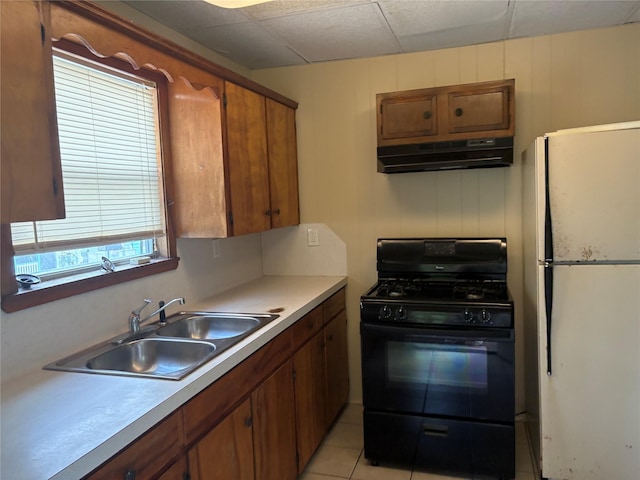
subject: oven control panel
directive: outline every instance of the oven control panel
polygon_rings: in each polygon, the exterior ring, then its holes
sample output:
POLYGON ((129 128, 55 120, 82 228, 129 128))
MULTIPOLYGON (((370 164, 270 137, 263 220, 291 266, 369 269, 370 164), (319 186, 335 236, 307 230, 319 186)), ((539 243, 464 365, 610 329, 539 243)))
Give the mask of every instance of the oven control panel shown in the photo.
POLYGON ((367 301, 361 303, 361 321, 376 323, 398 323, 422 325, 440 325, 511 328, 513 324, 513 309, 511 305, 449 305, 399 304, 384 302, 367 301))

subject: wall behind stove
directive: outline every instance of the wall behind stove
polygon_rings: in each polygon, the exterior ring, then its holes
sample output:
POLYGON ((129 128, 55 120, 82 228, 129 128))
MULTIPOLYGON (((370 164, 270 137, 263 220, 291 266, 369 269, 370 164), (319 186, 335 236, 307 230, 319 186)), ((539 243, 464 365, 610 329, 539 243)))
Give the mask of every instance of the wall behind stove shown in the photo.
POLYGON ((626 26, 507 41, 453 49, 254 71, 251 78, 299 102, 297 117, 301 211, 301 221, 325 223, 346 243, 348 262, 348 303, 350 351, 351 401, 361 401, 358 298, 375 280, 375 241, 381 236, 507 236, 509 244, 509 284, 516 303, 517 353, 517 409, 524 411, 524 381, 522 321, 522 266, 520 154, 536 136, 558 129, 640 119, 640 23, 626 26), (516 78, 516 130, 515 163, 511 168, 417 173, 387 176, 376 172, 375 93, 501 79, 516 78))

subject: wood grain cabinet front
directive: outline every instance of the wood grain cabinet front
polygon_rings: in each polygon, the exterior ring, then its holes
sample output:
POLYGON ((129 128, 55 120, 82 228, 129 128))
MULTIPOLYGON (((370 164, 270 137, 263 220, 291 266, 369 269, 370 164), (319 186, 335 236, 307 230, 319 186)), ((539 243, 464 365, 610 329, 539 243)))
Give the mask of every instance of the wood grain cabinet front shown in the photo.
POLYGON ((65 217, 65 211, 55 103, 49 2, 33 1, 1 1, 0 6, 1 39, 0 70, 0 94, 2 101, 0 112, 1 176, 1 224, 8 224, 12 222, 56 219, 65 217))
POLYGON ((181 409, 179 409, 150 430, 85 478, 85 480, 142 480, 157 478, 159 474, 177 461, 182 453, 184 441, 184 432, 181 409))
POLYGON ((514 93, 515 79, 504 80, 385 93, 376 94, 377 110, 377 141, 378 147, 494 137, 513 137, 515 133, 515 98, 514 93))
POLYGON ((299 223, 297 166, 297 152, 295 132, 295 110, 231 82, 225 82, 226 108, 226 147, 233 236, 264 231, 278 227, 293 225, 299 223))

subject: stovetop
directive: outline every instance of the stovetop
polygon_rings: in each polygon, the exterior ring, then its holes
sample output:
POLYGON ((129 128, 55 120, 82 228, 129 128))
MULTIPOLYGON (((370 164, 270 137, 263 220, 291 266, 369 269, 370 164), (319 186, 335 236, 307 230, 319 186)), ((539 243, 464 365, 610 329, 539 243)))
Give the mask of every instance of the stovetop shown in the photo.
POLYGON ((413 302, 428 301, 433 300, 457 302, 461 301, 472 302, 503 302, 510 301, 506 283, 498 281, 453 281, 437 282, 428 280, 410 279, 381 279, 367 295, 378 299, 399 300, 407 300, 413 302))
POLYGON ((507 265, 506 238, 469 238, 461 239, 439 238, 407 238, 403 239, 379 239, 377 249, 378 282, 361 297, 361 318, 362 322, 403 324, 488 327, 513 328, 513 302, 508 290, 506 281, 507 265))

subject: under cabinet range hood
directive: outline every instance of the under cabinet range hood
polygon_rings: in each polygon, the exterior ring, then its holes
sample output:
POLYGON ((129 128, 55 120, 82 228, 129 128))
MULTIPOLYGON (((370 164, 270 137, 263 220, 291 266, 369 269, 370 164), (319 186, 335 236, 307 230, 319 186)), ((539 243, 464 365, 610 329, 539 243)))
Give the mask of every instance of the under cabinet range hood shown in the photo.
POLYGON ((490 138, 390 146, 382 146, 377 148, 377 171, 384 174, 456 169, 462 169, 500 167, 510 166, 513 162, 513 137, 500 137, 496 138, 490 138))

